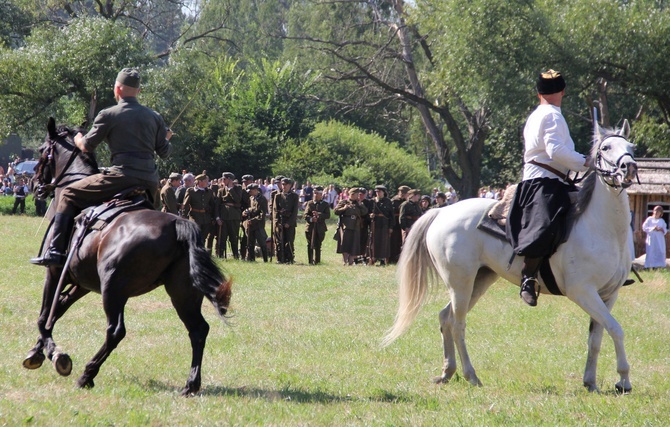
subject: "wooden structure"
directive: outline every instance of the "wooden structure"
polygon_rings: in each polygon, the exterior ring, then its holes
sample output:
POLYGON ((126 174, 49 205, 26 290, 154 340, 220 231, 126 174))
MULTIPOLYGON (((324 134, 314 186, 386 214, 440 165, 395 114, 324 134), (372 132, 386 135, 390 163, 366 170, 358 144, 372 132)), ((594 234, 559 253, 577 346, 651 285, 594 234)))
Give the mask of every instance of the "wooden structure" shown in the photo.
MULTIPOLYGON (((634 183, 627 191, 629 196, 630 206, 633 216, 634 241, 636 257, 645 253, 645 242, 646 236, 641 227, 646 218, 650 216, 654 206, 659 205, 663 207, 664 211, 663 219, 670 225, 670 159, 664 158, 637 158, 639 180, 640 184, 634 183)), ((666 236, 666 258, 670 258, 670 231, 666 236)))

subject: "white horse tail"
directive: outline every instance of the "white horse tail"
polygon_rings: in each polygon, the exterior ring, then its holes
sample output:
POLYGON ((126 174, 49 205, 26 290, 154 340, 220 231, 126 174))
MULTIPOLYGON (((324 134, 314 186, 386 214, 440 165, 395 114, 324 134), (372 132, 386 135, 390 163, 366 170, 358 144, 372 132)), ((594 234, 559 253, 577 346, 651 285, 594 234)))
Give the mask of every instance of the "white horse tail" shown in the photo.
POLYGON ((437 215, 441 213, 442 209, 431 209, 420 218, 412 227, 404 243, 397 267, 398 291, 399 305, 394 324, 389 330, 382 341, 382 346, 388 346, 408 329, 419 312, 424 301, 428 288, 439 277, 426 245, 426 237, 429 228, 437 215))

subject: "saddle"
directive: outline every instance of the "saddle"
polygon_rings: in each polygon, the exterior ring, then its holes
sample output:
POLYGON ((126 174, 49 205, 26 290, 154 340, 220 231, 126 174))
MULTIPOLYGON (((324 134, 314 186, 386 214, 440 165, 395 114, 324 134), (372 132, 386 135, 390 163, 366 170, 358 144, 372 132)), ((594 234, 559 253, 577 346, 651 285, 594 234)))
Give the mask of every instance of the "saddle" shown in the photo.
POLYGON ((75 219, 75 223, 77 228, 83 227, 87 230, 102 230, 121 214, 127 212, 145 209, 154 209, 153 205, 146 199, 144 189, 139 187, 133 187, 115 195, 113 199, 100 205, 87 208, 82 211, 75 219))
MULTIPOLYGON (((484 212, 477 225, 477 228, 501 240, 507 242, 506 231, 506 226, 507 216, 516 192, 517 184, 508 186, 501 200, 493 205, 489 210, 484 212)), ((541 261, 539 272, 548 290, 555 295, 563 295, 558 286, 550 266, 549 258, 545 258, 541 261)), ((569 223, 566 232, 566 240, 571 226, 569 223)), ((571 193, 571 199, 574 204, 575 199, 571 193)), ((509 262, 511 266, 514 255, 509 262)))

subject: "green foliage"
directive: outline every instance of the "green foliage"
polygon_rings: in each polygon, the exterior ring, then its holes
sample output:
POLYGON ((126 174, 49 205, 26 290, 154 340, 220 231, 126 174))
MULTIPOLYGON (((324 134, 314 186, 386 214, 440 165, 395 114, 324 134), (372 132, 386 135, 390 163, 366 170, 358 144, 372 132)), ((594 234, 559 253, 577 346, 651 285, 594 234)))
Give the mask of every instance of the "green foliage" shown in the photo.
POLYGON ((141 41, 122 28, 102 19, 86 18, 72 21, 70 25, 60 28, 44 26, 33 31, 22 49, 4 49, 0 51, 0 100, 0 134, 16 131, 29 140, 36 134, 41 136, 48 117, 53 115, 59 123, 82 123, 86 118, 91 100, 95 95, 99 107, 109 106, 113 101, 111 87, 120 68, 131 66, 142 67, 149 62, 141 41))
POLYGON ((670 127, 668 123, 663 121, 659 118, 646 113, 639 120, 635 121, 635 127, 632 128, 631 136, 631 140, 635 142, 636 146, 636 156, 670 158, 670 127))
POLYGON ((273 169, 275 173, 291 176, 301 182, 307 180, 324 185, 334 183, 343 186, 363 186, 370 188, 377 184, 385 184, 391 189, 403 184, 427 191, 434 186, 434 182, 422 160, 375 134, 367 133, 357 128, 333 121, 317 124, 314 131, 304 140, 290 146, 275 163, 273 169))

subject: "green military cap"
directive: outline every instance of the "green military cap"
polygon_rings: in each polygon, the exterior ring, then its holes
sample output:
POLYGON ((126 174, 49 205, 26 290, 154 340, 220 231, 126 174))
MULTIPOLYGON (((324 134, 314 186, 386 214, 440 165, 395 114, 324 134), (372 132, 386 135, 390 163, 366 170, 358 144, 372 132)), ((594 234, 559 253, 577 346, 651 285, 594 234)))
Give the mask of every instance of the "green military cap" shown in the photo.
POLYGON ((235 179, 235 175, 233 173, 229 172, 223 172, 222 177, 223 178, 234 180, 235 179))
POLYGON ((313 188, 315 192, 323 192, 323 187, 321 186, 316 186, 313 188))
POLYGON ((247 175, 243 175, 241 179, 243 180, 241 181, 252 181, 254 180, 254 176, 249 174, 245 174, 247 175))
POLYGON ((281 183, 284 184, 293 184, 293 180, 291 178, 285 177, 281 179, 281 183))
POLYGON ((274 178, 274 182, 281 182, 284 177, 285 176, 279 175, 278 176, 274 178))
POLYGON ((259 185, 254 183, 247 185, 247 190, 251 190, 254 189, 258 190, 259 189, 259 185))
POLYGON ((208 179, 208 176, 205 174, 200 174, 195 177, 196 182, 197 181, 200 181, 208 179))
POLYGON ((133 68, 123 68, 118 74, 115 80, 125 86, 136 88, 140 88, 140 75, 138 70, 133 68))
POLYGON ((410 187, 406 185, 400 185, 402 186, 398 187, 398 191, 399 191, 403 193, 407 193, 410 189, 410 187))
POLYGON ((426 200, 430 201, 431 200, 430 196, 426 195, 423 195, 421 198, 421 200, 426 200))
POLYGON ((174 172, 170 174, 169 177, 170 180, 180 180, 182 179, 182 175, 178 173, 174 172))
POLYGON ((349 189, 349 195, 352 196, 360 192, 360 189, 356 187, 349 189))
POLYGON ((419 195, 421 195, 421 190, 419 189, 412 189, 408 192, 410 196, 419 195))
POLYGON ((446 194, 442 192, 438 192, 436 196, 436 198, 441 198, 446 200, 447 198, 446 194))
POLYGON ((380 190, 386 192, 387 192, 387 188, 383 185, 377 185, 376 187, 375 185, 375 190, 380 190))

